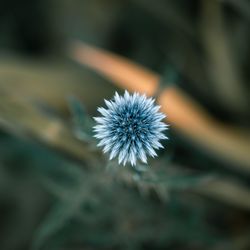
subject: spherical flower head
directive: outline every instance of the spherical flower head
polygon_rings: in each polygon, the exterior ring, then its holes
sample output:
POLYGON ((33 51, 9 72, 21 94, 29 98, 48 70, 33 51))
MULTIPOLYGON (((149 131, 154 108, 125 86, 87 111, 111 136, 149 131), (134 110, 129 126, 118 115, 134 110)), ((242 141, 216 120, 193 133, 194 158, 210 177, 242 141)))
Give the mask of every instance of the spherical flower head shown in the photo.
POLYGON ((159 141, 167 138, 162 132, 167 129, 167 125, 161 121, 167 116, 159 112, 160 106, 154 105, 154 99, 135 93, 130 95, 126 90, 124 96, 120 96, 116 92, 113 99, 109 101, 105 100, 107 108, 98 108, 98 110, 102 116, 94 118, 97 123, 94 127, 95 137, 101 140, 97 146, 103 147, 104 153, 110 152, 110 160, 118 156, 118 160, 119 164, 123 163, 124 166, 128 161, 132 166, 136 164, 138 158, 144 163, 147 163, 147 155, 154 157, 157 155, 155 149, 164 148, 159 141))

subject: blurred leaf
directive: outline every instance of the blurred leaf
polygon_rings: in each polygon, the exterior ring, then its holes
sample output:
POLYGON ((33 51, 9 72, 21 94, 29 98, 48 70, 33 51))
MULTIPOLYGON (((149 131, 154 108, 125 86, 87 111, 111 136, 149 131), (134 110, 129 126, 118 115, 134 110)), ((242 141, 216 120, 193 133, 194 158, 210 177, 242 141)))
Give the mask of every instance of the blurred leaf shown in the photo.
POLYGON ((93 121, 86 112, 82 103, 76 98, 72 96, 71 95, 68 99, 70 109, 73 121, 74 126, 74 130, 76 137, 83 141, 90 142, 94 140, 93 137, 92 128, 94 123, 93 122, 93 121))
POLYGON ((199 185, 201 185, 214 179, 215 179, 215 175, 181 175, 177 176, 177 175, 164 176, 164 174, 160 175, 156 175, 153 177, 152 178, 148 177, 143 177, 142 176, 141 181, 148 183, 161 184, 165 184, 163 185, 169 188, 178 189, 179 189, 191 187, 199 185))

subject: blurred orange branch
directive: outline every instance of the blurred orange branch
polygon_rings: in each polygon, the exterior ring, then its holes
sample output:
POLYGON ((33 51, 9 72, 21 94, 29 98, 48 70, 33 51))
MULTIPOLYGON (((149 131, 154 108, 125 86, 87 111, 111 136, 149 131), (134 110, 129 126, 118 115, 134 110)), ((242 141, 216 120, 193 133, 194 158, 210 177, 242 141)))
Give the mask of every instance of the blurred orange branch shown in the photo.
MULTIPOLYGON (((198 146, 203 148, 216 157, 241 168, 245 172, 250 172, 250 143, 247 137, 242 135, 232 128, 223 124, 215 119, 202 107, 190 97, 177 87, 168 87, 161 92, 158 98, 158 102, 162 107, 162 111, 166 113, 168 117, 168 122, 180 133, 198 146)), ((124 89, 132 91, 137 91, 149 95, 153 95, 157 92, 160 76, 153 72, 130 61, 117 55, 111 53, 80 42, 73 42, 70 47, 69 53, 71 58, 76 61, 93 69, 109 79, 116 85, 124 89)))

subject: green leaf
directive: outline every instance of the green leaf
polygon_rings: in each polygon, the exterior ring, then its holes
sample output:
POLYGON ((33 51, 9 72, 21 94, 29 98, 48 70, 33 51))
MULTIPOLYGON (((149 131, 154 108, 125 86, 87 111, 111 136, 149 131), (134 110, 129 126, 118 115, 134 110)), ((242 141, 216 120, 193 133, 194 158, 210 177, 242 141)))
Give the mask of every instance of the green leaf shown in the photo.
POLYGON ((81 140, 88 142, 90 142, 94 140, 92 134, 93 121, 89 116, 86 111, 83 105, 76 97, 72 96, 70 96, 69 98, 68 96, 68 101, 71 114, 72 114, 74 130, 76 137, 81 140))

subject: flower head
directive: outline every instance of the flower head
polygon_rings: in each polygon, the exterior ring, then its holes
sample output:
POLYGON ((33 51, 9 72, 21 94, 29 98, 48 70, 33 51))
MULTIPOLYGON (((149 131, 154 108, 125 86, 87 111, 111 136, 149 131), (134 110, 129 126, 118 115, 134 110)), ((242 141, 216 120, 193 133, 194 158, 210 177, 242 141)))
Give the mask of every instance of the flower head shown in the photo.
POLYGON ((94 127, 95 137, 101 140, 97 146, 102 146, 104 153, 110 152, 110 160, 117 156, 118 156, 118 162, 124 165, 129 161, 133 167, 136 163, 139 158, 142 162, 147 163, 147 155, 154 157, 157 155, 155 149, 163 148, 159 140, 168 138, 162 132, 167 129, 167 125, 162 122, 162 120, 166 116, 159 112, 160 106, 154 105, 154 99, 135 93, 130 95, 126 90, 124 96, 120 96, 116 92, 113 100, 105 101, 107 108, 98 108, 98 111, 103 115, 100 117, 93 117, 98 124, 94 127))

